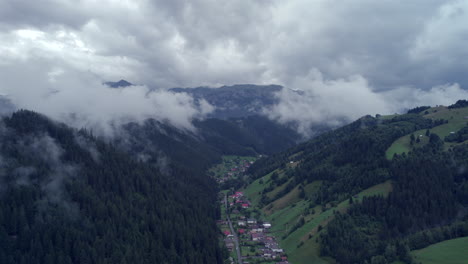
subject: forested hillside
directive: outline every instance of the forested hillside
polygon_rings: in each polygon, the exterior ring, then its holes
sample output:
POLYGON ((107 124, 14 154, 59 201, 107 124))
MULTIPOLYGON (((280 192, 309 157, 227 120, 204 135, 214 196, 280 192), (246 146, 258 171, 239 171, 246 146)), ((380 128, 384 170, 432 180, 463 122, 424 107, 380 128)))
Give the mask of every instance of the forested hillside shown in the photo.
POLYGON ((214 202, 215 186, 211 180, 198 172, 175 166, 170 176, 163 176, 158 169, 134 158, 84 131, 76 131, 33 112, 21 111, 1 120, 1 155, 0 230, 0 263, 193 263, 220 263, 222 258, 217 239, 217 233, 214 221, 216 213, 214 202))
POLYGON ((216 183, 206 175, 206 169, 220 160, 222 155, 231 154, 249 155, 270 154, 293 146, 302 137, 291 129, 259 116, 226 120, 211 119, 194 121, 194 130, 180 130, 166 123, 149 119, 142 124, 128 123, 114 137, 103 139, 95 137, 90 131, 72 129, 63 124, 57 123, 38 113, 22 110, 2 119, 0 125, 0 263, 220 263, 223 259, 217 239, 218 231, 215 225, 219 212, 216 203, 216 183))
POLYGON ((282 236, 282 242, 293 264, 299 264, 314 260, 318 263, 390 263, 397 261, 405 263, 418 263, 418 258, 410 251, 423 248, 438 242, 468 235, 468 175, 466 171, 468 164, 468 146, 464 137, 467 124, 468 108, 463 104, 467 101, 460 101, 452 106, 431 108, 425 107, 410 110, 408 114, 391 116, 364 117, 349 125, 322 135, 287 151, 258 160, 249 170, 253 182, 245 187, 245 191, 261 210, 264 217, 278 227, 272 230, 274 234, 282 236), (406 143, 394 151, 395 144, 400 142, 406 143))
POLYGON ((116 139, 115 144, 151 163, 156 163, 162 159, 166 162, 173 163, 191 170, 196 170, 203 173, 213 164, 221 161, 221 155, 248 155, 271 154, 279 152, 295 145, 303 139, 294 129, 277 123, 261 116, 250 116, 246 117, 224 120, 216 119, 194 120, 194 131, 181 130, 168 124, 151 119, 146 120, 143 124, 131 123, 127 124, 116 139))

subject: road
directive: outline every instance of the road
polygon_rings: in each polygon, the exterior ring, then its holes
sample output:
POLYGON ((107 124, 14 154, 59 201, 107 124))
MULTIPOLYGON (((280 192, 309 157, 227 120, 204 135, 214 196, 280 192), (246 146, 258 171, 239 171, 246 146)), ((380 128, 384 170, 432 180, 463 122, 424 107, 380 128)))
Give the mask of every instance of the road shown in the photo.
POLYGON ((239 240, 237 234, 234 229, 228 211, 227 195, 226 193, 224 199, 226 210, 227 219, 231 232, 231 233, 234 237, 234 240, 236 248, 238 264, 242 264, 242 257, 240 248, 239 244, 239 240))

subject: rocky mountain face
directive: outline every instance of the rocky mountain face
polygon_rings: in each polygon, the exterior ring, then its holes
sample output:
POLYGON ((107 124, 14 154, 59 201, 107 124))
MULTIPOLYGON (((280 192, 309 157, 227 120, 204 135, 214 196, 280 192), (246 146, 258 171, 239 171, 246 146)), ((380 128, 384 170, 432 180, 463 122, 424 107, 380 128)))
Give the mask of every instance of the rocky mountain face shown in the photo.
POLYGON ((246 84, 241 85, 225 86, 217 88, 202 87, 192 88, 173 88, 169 90, 176 93, 186 93, 194 97, 196 101, 203 99, 205 100, 216 108, 210 117, 217 118, 226 119, 234 117, 241 117, 262 114, 264 108, 278 103, 278 99, 274 94, 284 88, 278 85, 265 85, 265 86, 246 84))

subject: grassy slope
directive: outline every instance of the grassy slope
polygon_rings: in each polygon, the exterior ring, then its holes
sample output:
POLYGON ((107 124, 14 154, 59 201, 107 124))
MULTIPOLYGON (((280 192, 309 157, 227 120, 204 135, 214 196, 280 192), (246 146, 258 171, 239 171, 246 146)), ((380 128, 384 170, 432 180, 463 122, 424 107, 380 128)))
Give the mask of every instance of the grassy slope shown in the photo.
MULTIPOLYGON (((462 128, 466 125, 468 120, 464 118, 468 115, 468 108, 451 109, 441 106, 435 107, 428 110, 428 114, 425 114, 425 110, 421 113, 425 118, 429 118, 434 120, 441 119, 448 120, 449 123, 438 126, 431 129, 430 128, 430 132, 438 135, 442 140, 452 132, 456 132, 462 128)), ((425 135, 425 130, 420 130, 413 133, 416 136, 423 135, 419 144, 410 145, 410 138, 411 134, 406 135, 396 140, 389 148, 386 152, 387 159, 391 159, 395 153, 399 154, 406 153, 414 147, 422 146, 427 143, 428 139, 425 135)), ((453 144, 448 143, 445 143, 447 149, 449 147, 453 144)))
POLYGON ((267 187, 270 182, 270 178, 273 172, 272 172, 256 180, 250 184, 244 189, 244 193, 249 199, 254 206, 257 206, 260 200, 261 196, 261 191, 267 187))
MULTIPOLYGON (((324 259, 319 257, 319 246, 316 240, 318 236, 318 228, 320 224, 324 228, 334 217, 334 211, 346 212, 349 207, 349 201, 347 200, 342 202, 335 207, 327 209, 322 211, 320 207, 315 207, 316 213, 307 219, 308 222, 305 225, 298 229, 280 242, 286 251, 290 256, 292 263, 297 264, 302 264, 311 263, 311 261, 328 261, 322 263, 333 263, 333 261, 329 259, 324 259), (304 245, 297 247, 302 241, 304 245)), ((363 197, 367 196, 378 195, 380 194, 385 196, 392 191, 392 185, 390 181, 373 186, 361 192, 357 196, 356 201, 361 201, 363 197)), ((276 224, 274 220, 272 224, 276 224)))
POLYGON ((442 263, 447 264, 468 264, 468 237, 464 237, 460 238, 449 240, 434 244, 428 247, 418 250, 412 251, 413 256, 414 256, 416 261, 425 264, 438 264, 442 263))
MULTIPOLYGON (((271 232, 278 238, 281 245, 290 257, 291 263, 297 264, 314 263, 335 263, 330 259, 324 259, 319 256, 319 243, 316 239, 318 236, 318 225, 324 227, 334 218, 334 211, 345 212, 349 206, 348 200, 342 202, 335 207, 323 210, 320 205, 313 208, 316 213, 305 216, 306 223, 295 231, 290 234, 290 230, 309 207, 309 202, 298 199, 298 188, 296 187, 290 192, 279 199, 264 207, 262 211, 268 221, 271 221, 273 225, 271 232), (298 247, 302 240, 303 246, 298 247)), ((260 197, 259 193, 269 185, 271 173, 248 185, 244 192, 254 204, 258 204, 260 197), (260 183, 261 179, 263 183, 260 183)), ((392 186, 390 181, 377 185, 360 192, 355 200, 359 201, 365 196, 377 195, 378 194, 387 195, 391 190, 392 186)), ((315 181, 304 187, 307 193, 316 191, 321 185, 321 181, 315 181)), ((284 187, 280 185, 277 189, 284 187)), ((273 192, 277 192, 276 188, 273 192)))

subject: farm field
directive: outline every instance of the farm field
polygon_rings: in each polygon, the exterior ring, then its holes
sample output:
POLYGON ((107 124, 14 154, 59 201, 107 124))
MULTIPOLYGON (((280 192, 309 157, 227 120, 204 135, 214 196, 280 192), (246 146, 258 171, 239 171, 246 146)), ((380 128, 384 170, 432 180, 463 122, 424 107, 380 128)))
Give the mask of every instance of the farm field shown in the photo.
MULTIPOLYGON (((329 258, 323 258, 319 256, 319 243, 318 238, 322 227, 325 227, 334 217, 334 211, 345 212, 349 207, 349 200, 346 200, 333 207, 322 208, 320 205, 310 209, 308 202, 303 200, 296 200, 298 190, 295 188, 287 194, 262 209, 266 219, 272 223, 272 227, 270 231, 279 239, 280 244, 290 256, 291 263, 297 264, 316 263, 334 263, 334 260, 329 258), (295 225, 302 216, 304 216, 305 224, 291 232, 291 228, 295 225), (311 213, 303 215, 307 210, 311 213), (283 204, 283 206, 277 207, 279 203, 283 204)), ((360 202, 364 196, 381 195, 387 196, 392 190, 392 184, 390 180, 386 182, 373 186, 361 192, 354 197, 355 202, 360 202)), ((260 185, 259 180, 255 181, 245 189, 246 196, 252 195, 259 198, 258 193, 264 188, 266 188, 270 175, 262 178, 265 182, 260 185)), ((304 187, 309 192, 313 192, 321 185, 321 181, 315 181, 304 187)))
POLYGON ((468 264, 468 237, 463 237, 445 241, 431 245, 425 248, 419 250, 411 251, 417 263, 428 264, 468 264))
MULTIPOLYGON (((456 132, 465 126, 466 126, 468 119, 468 108, 449 109, 445 107, 439 106, 440 107, 435 107, 422 112, 421 114, 426 118, 437 120, 443 119, 449 122, 429 129, 430 133, 433 133, 439 136, 442 140, 452 132, 456 132)), ((426 129, 422 129, 399 138, 390 146, 386 152, 386 158, 390 160, 392 159, 394 154, 400 154, 409 152, 413 148, 423 146, 428 143, 429 138, 426 134, 426 129), (420 139, 420 142, 412 145, 410 140, 411 134, 420 139)), ((445 149, 447 149, 454 144, 445 142, 445 149)))

